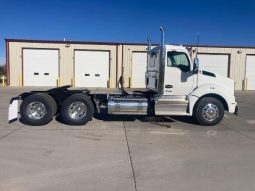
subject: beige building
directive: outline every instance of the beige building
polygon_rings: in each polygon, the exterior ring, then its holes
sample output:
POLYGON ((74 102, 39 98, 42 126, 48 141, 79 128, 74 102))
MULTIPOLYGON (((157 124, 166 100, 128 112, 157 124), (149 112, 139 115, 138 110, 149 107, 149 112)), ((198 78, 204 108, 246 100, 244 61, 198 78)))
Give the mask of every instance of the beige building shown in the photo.
MULTIPOLYGON (((69 41, 54 41, 32 40, 6 39, 7 83, 11 86, 53 86, 72 85, 76 87, 94 87, 113 88, 117 87, 118 80, 121 75, 124 77, 125 87, 138 88, 143 88, 145 83, 144 75, 146 68, 146 62, 147 58, 146 53, 147 44, 123 43, 87 42, 69 41)), ((198 49, 198 56, 200 60, 200 64, 201 68, 227 76, 233 79, 235 83, 236 90, 255 90, 255 47, 200 46, 198 49)), ((191 57, 194 57, 197 48, 191 45, 185 45, 190 48, 191 57)))

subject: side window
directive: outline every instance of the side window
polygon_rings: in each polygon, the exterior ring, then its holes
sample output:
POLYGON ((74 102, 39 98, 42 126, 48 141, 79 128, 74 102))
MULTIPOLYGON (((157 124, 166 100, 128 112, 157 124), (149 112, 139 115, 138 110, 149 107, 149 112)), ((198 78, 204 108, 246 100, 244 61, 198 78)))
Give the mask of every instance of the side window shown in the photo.
POLYGON ((176 67, 180 69, 181 71, 186 72, 190 71, 190 62, 186 54, 182 52, 168 52, 167 55, 167 66, 172 67, 176 67))

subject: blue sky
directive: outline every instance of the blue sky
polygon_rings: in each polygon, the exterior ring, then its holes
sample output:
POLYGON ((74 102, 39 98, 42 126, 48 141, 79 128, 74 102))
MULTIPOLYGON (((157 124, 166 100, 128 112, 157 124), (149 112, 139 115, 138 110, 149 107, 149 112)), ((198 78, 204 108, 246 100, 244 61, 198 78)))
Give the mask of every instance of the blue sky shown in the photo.
POLYGON ((146 37, 151 36, 153 42, 159 42, 159 26, 164 25, 167 30, 166 43, 189 44, 196 44, 196 33, 200 33, 201 44, 214 45, 232 45, 255 46, 255 0, 245 0, 241 1, 229 0, 135 0, 68 0, 0 0, 0 63, 4 63, 5 53, 4 39, 9 38, 63 40, 63 38, 70 40, 93 41, 134 42, 146 42, 146 37))

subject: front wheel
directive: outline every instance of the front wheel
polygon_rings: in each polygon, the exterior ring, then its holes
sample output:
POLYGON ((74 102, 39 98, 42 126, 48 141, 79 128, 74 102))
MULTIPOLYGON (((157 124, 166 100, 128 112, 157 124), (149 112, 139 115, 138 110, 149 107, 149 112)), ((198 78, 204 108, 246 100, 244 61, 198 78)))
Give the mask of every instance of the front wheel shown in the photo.
POLYGON ((222 103, 222 102, 215 98, 211 97, 205 97, 200 100, 194 109, 193 116, 197 122, 201 125, 208 126, 213 126, 217 124, 223 119, 224 115, 224 107, 222 103))
POLYGON ((94 113, 94 106, 92 102, 89 97, 83 94, 75 94, 65 99, 61 108, 61 116, 64 121, 65 122, 70 125, 83 125, 87 123, 87 122, 91 120, 94 113))

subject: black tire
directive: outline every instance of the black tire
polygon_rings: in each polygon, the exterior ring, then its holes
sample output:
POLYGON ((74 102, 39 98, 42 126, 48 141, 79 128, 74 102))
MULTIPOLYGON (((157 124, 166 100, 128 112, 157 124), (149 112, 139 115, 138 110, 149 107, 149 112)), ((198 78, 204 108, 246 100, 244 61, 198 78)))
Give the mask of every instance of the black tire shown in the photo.
POLYGON ((205 126, 213 126, 217 124, 223 119, 224 115, 224 107, 222 103, 222 102, 215 98, 211 97, 203 97, 205 98, 201 98, 194 108, 193 115, 194 119, 198 122, 198 124, 205 126), (212 114, 212 118, 206 116, 206 107, 210 106, 215 109, 214 110, 218 111, 216 115, 215 116, 213 112, 212 114), (210 104, 212 105, 207 105, 210 104))
POLYGON ((85 124, 92 119, 94 112, 94 106, 92 102, 89 97, 83 94, 79 93, 77 93, 65 99, 62 105, 61 110, 61 117, 65 123, 69 124, 70 125, 83 125, 85 124), (74 102, 78 103, 76 102, 82 103, 82 107, 84 107, 86 111, 86 112, 82 113, 85 115, 83 116, 77 116, 80 118, 76 119, 70 115, 68 111, 70 106, 70 108, 72 108, 72 104, 76 103, 74 102))
POLYGON ((41 95, 46 97, 52 102, 53 110, 53 116, 51 117, 54 117, 56 115, 57 111, 57 105, 55 101, 52 97, 53 96, 48 95, 50 94, 42 93, 41 95))
POLYGON ((20 108, 21 121, 26 124, 36 126, 45 125, 47 124, 52 120, 54 112, 54 106, 51 100, 46 96, 43 94, 40 93, 36 94, 32 94, 26 97, 22 102, 20 108), (29 107, 33 102, 42 103, 45 109, 46 113, 41 118, 37 119, 34 118, 29 115, 29 107))

